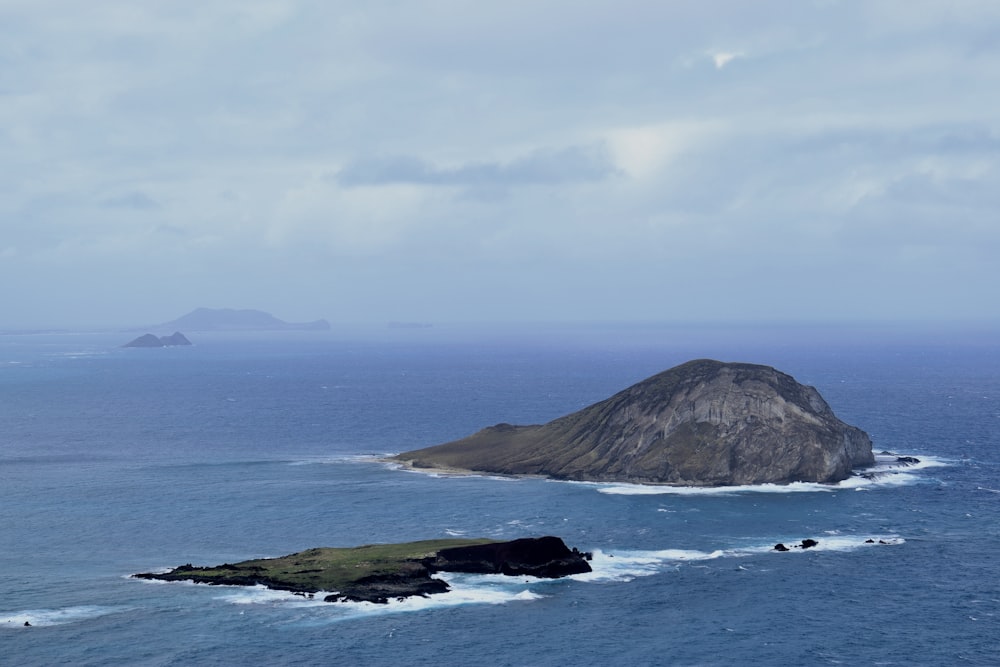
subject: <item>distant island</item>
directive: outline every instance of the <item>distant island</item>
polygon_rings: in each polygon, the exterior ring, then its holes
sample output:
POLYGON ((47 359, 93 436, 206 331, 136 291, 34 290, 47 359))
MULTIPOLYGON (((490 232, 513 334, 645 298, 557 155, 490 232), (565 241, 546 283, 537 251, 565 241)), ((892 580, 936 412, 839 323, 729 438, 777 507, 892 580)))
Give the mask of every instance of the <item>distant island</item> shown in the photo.
POLYGON ((703 359, 688 362, 640 382, 603 401, 542 425, 518 426, 501 423, 456 441, 403 453, 389 459, 414 468, 515 475, 537 475, 570 480, 699 486, 782 484, 802 481, 830 483, 848 478, 853 468, 875 464, 871 441, 865 432, 838 419, 815 388, 800 384, 791 377, 768 366, 703 359))
POLYGON ((177 346, 188 346, 192 344, 185 335, 178 331, 168 336, 159 337, 150 333, 145 334, 123 345, 123 347, 155 348, 177 346))
POLYGON ((431 575, 440 572, 453 572, 534 576, 545 578, 555 578, 592 571, 589 562, 590 554, 569 549, 559 537, 546 536, 502 542, 481 538, 463 538, 432 540, 405 543, 369 545, 351 548, 315 548, 274 559, 258 559, 210 567, 180 566, 164 573, 137 573, 134 578, 165 581, 189 581, 214 585, 262 586, 309 596, 326 591, 325 602, 360 601, 385 603, 393 599, 442 593, 449 590, 448 583, 431 575))
POLYGON ((207 332, 218 331, 310 331, 327 330, 331 328, 329 322, 323 319, 304 323, 291 323, 283 321, 266 312, 249 309, 220 309, 198 308, 175 320, 158 325, 151 328, 207 332))

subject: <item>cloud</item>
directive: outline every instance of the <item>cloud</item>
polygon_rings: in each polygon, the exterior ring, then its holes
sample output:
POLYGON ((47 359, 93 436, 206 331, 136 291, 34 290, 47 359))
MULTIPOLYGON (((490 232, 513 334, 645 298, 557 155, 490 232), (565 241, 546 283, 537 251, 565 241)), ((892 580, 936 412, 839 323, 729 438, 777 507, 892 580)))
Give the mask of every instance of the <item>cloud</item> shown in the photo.
POLYGON ((737 58, 743 58, 747 56, 742 52, 730 52, 720 51, 710 54, 710 55, 716 69, 721 69, 737 58))
POLYGON ((662 169, 701 147, 725 131, 722 122, 710 120, 678 120, 645 125, 618 127, 608 130, 606 134, 606 143, 618 169, 634 179, 646 179, 657 175, 662 169))
POLYGON ((0 304, 11 319, 79 304, 110 313, 127 301, 153 321, 168 319, 139 290, 135 274, 191 276, 162 288, 181 312, 206 299, 254 307, 257 294, 295 306, 302 319, 336 315, 396 319, 657 317, 831 317, 877 312, 887 302, 903 304, 892 312, 942 317, 979 312, 999 279, 1000 264, 975 259, 999 252, 994 223, 1000 167, 1000 52, 1000 4, 990 0, 833 2, 776 0, 670 3, 646 0, 471 3, 454 0, 348 3, 250 0, 59 3, 60 11, 31 0, 8 0, 0 15, 0 229, 5 249, 0 282, 31 286, 32 294, 0 304), (932 302, 920 293, 930 284, 963 298, 932 302), (905 246, 934 262, 903 261, 905 246))
POLYGON ((571 183, 600 181, 615 176, 616 170, 604 146, 576 146, 557 150, 537 150, 508 162, 469 162, 451 166, 438 166, 417 157, 402 156, 353 160, 338 172, 336 179, 339 184, 347 187, 398 184, 408 184, 434 186, 503 187, 532 185, 547 186, 571 183))

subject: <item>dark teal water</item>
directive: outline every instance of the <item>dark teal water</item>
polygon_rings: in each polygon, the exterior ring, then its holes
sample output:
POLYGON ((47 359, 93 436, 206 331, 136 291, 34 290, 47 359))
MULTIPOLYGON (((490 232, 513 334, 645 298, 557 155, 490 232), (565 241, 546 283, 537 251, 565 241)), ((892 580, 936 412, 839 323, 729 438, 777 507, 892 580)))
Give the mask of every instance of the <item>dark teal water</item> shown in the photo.
POLYGON ((858 331, 746 332, 645 329, 550 331, 514 336, 496 332, 398 331, 365 338, 342 334, 266 337, 189 334, 196 347, 144 351, 116 348, 128 335, 0 336, 0 664, 48 664, 655 665, 775 664, 801 660, 817 664, 994 664, 1000 648, 1000 348, 990 336, 951 337, 858 331), (838 486, 655 492, 639 487, 471 477, 434 477, 395 470, 369 457, 454 439, 496 422, 537 423, 583 407, 658 371, 698 356, 771 364, 818 388, 840 417, 869 431, 877 448, 920 457, 924 465, 838 486), (128 574, 187 563, 207 564, 284 554, 307 548, 464 535, 510 538, 551 533, 595 554, 595 574, 555 582, 456 576, 453 594, 387 606, 322 604, 264 590, 142 583, 128 574), (815 550, 777 554, 770 547, 808 537, 821 541, 815 550))

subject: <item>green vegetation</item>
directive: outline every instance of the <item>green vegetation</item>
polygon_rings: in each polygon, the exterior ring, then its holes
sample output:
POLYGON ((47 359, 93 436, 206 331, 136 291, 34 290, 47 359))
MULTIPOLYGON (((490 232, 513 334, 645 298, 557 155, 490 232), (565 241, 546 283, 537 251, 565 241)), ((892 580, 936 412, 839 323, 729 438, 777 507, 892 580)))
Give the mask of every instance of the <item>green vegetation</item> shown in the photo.
POLYGON ((443 549, 495 543, 487 538, 455 538, 391 544, 378 544, 347 548, 314 548, 277 558, 252 560, 210 567, 181 566, 166 573, 142 573, 133 575, 138 578, 171 581, 189 581, 218 585, 263 585, 273 589, 308 594, 324 591, 339 592, 333 599, 384 601, 388 597, 437 592, 448 589, 443 581, 432 579, 422 560, 432 558, 443 549))

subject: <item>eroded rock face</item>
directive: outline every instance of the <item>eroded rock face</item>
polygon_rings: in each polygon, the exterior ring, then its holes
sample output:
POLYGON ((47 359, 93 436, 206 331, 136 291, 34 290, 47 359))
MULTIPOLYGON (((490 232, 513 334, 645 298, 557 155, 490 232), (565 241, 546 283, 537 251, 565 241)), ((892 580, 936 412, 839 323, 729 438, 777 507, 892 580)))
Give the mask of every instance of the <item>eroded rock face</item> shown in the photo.
POLYGON ((544 578, 555 578, 592 571, 585 554, 574 549, 570 550, 560 538, 552 536, 537 538, 524 538, 511 541, 451 548, 441 550, 432 558, 425 559, 424 564, 433 572, 461 572, 491 574, 502 574, 510 576, 526 575, 544 578))
POLYGON ((344 586, 342 591, 324 597, 324 602, 370 602, 385 604, 391 599, 400 599, 412 596, 426 597, 430 595, 447 592, 450 588, 446 581, 432 577, 428 570, 415 568, 411 570, 403 570, 397 573, 376 575, 361 578, 344 586))
POLYGON ((794 482, 798 481, 833 482, 846 478, 854 467, 874 464, 870 440, 864 432, 839 420, 814 388, 797 383, 792 377, 767 366, 697 359, 659 374, 587 408, 540 426, 496 425, 459 441, 401 454, 396 458, 417 467, 441 467, 505 474, 535 474, 566 479, 707 486, 794 482))

